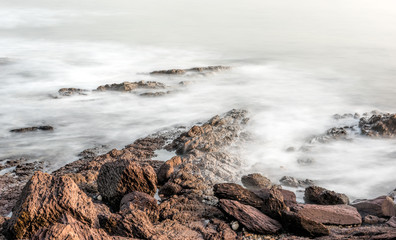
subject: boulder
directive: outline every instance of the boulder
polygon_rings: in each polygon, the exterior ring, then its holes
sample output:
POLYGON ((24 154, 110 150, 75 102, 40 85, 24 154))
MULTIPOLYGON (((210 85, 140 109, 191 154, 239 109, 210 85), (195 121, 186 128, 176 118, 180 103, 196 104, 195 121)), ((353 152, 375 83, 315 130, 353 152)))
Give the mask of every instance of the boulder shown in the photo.
POLYGON ((138 209, 146 213, 150 220, 150 221, 155 222, 158 220, 159 216, 159 208, 157 202, 157 200, 151 196, 145 193, 135 191, 124 196, 121 201, 120 206, 120 210, 122 211, 126 209, 138 209))
POLYGON ((42 228, 38 231, 36 233, 31 239, 34 240, 55 240, 59 239, 76 240, 90 240, 94 239, 101 240, 112 240, 113 238, 108 235, 104 230, 90 227, 76 220, 72 217, 66 214, 62 216, 62 218, 60 222, 50 226, 42 228))
POLYGON ((174 168, 182 163, 182 159, 178 156, 176 156, 172 158, 164 163, 160 168, 158 172, 158 182, 159 184, 163 184, 168 181, 171 175, 174 171, 174 168))
POLYGON ((220 184, 215 184, 213 190, 214 188, 214 194, 217 198, 222 199, 226 199, 235 200, 240 202, 244 204, 259 208, 263 205, 263 200, 259 198, 256 194, 248 190, 237 184, 233 183, 222 183, 220 184))
POLYGON ((169 182, 168 181, 165 185, 160 188, 159 193, 161 195, 165 195, 163 196, 167 197, 175 195, 178 195, 184 189, 181 186, 175 183, 169 182))
POLYGON ((357 225, 362 223, 361 217, 356 208, 346 205, 322 205, 307 204, 303 205, 296 206, 297 213, 301 216, 316 222, 324 224, 337 225, 357 225))
POLYGON ((329 230, 322 224, 309 219, 302 216, 294 212, 289 211, 285 211, 282 215, 282 226, 288 231, 300 236, 313 237, 315 237, 326 236, 330 234, 329 230))
POLYGON ((251 206, 242 204, 242 203, 233 200, 221 199, 219 202, 221 208, 229 215, 236 219, 249 230, 254 232, 263 234, 274 233, 278 232, 282 227, 280 223, 264 214, 257 209, 251 206))
POLYGON ((13 214, 11 218, 7 223, 6 229, 12 238, 28 238, 33 236, 37 230, 55 223, 65 214, 67 214, 84 224, 90 227, 97 227, 98 221, 95 207, 90 198, 83 192, 79 188, 72 179, 65 177, 54 177, 48 174, 40 172, 36 172, 28 182, 24 188, 13 210, 13 214))
POLYGON ((363 216, 368 215, 372 215, 380 217, 390 217, 395 216, 396 209, 396 205, 393 201, 393 199, 387 196, 381 196, 379 197, 374 199, 368 200, 359 200, 352 203, 352 206, 356 207, 358 210, 363 216))
POLYGON ((289 207, 285 203, 282 191, 278 187, 274 186, 269 189, 264 189, 256 193, 263 201, 263 203, 260 208, 261 211, 267 215, 278 220, 280 220, 282 216, 282 212, 287 211, 289 211, 289 207))
POLYGON ((241 180, 244 187, 250 190, 259 190, 263 188, 270 188, 272 185, 271 181, 267 178, 258 173, 252 173, 254 174, 249 174, 242 177, 241 180))
POLYGON ((314 184, 314 182, 312 180, 306 179, 305 180, 299 179, 292 177, 288 176, 284 176, 279 180, 282 185, 292 187, 304 187, 313 186, 314 184))
POLYGON ((316 186, 310 186, 305 189, 304 199, 306 203, 310 203, 324 205, 350 204, 349 203, 349 198, 344 194, 337 193, 333 191, 328 190, 324 188, 316 186))
POLYGON ((129 160, 118 160, 120 161, 111 162, 104 164, 100 169, 97 182, 98 184, 98 189, 104 201, 109 203, 112 208, 118 209, 122 197, 128 193, 135 191, 143 192, 154 196, 157 188, 157 176, 153 168, 148 165, 142 165, 135 161, 129 160))

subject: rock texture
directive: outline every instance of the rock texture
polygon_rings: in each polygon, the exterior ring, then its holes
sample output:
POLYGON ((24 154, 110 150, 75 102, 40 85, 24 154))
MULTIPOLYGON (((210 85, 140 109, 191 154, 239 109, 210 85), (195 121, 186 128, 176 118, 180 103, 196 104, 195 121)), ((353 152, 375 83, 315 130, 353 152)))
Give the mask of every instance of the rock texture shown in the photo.
POLYGON ((151 166, 139 164, 138 162, 130 160, 120 160, 115 162, 110 162, 103 165, 100 170, 97 181, 98 185, 98 189, 104 201, 108 202, 114 209, 117 209, 123 196, 130 192, 137 191, 146 193, 154 196, 157 188, 157 176, 154 170, 151 166))
POLYGON ((311 203, 323 205, 330 205, 345 204, 349 204, 349 198, 344 194, 337 193, 317 186, 312 186, 305 189, 304 199, 306 203, 311 203))
POLYGON ((190 72, 201 73, 209 73, 222 71, 231 69, 227 66, 209 66, 207 67, 198 67, 186 69, 178 69, 160 70, 154 71, 149 74, 156 75, 183 75, 190 72))
POLYGON ((158 220, 159 216, 159 207, 157 203, 157 200, 151 196, 145 193, 135 191, 124 196, 121 201, 120 206, 120 210, 123 211, 123 210, 128 209, 132 210, 134 209, 138 209, 146 213, 146 214, 149 218, 151 222, 155 222, 158 220))
POLYGON ((137 82, 125 82, 118 84, 114 83, 112 84, 108 84, 97 87, 97 91, 114 91, 129 92, 140 88, 147 89, 162 89, 166 87, 163 83, 152 81, 141 81, 137 82))
POLYGON ((89 91, 85 89, 75 88, 62 88, 58 90, 59 95, 64 96, 81 95, 87 95, 85 94, 89 91))
POLYGON ((288 211, 284 211, 282 215, 282 225, 289 231, 295 234, 300 236, 313 237, 317 237, 326 236, 330 234, 330 231, 322 224, 315 221, 311 220, 296 213, 288 211))
POLYGON ((396 115, 387 113, 388 114, 381 114, 373 115, 369 118, 364 117, 360 119, 359 123, 359 127, 361 128, 363 134, 374 137, 394 137, 396 132, 396 115))
POLYGON ((312 180, 306 179, 305 180, 297 179, 293 177, 288 176, 284 176, 279 180, 282 185, 292 187, 304 187, 313 186, 314 184, 314 182, 312 180))
POLYGON ((219 203, 221 208, 228 214, 236 219, 243 225, 248 229, 254 232, 265 234, 268 233, 276 233, 282 228, 281 224, 277 221, 267 216, 254 207, 242 204, 237 201, 221 199, 219 203))
POLYGON ((382 196, 377 198, 369 200, 362 200, 352 203, 352 206, 356 207, 361 214, 364 215, 372 215, 380 217, 390 217, 395 216, 396 212, 396 206, 392 198, 391 198, 387 196, 382 196))
POLYGON ((346 205, 320 205, 306 204, 304 205, 300 205, 298 209, 297 208, 297 213, 301 216, 319 223, 325 224, 338 225, 358 225, 362 223, 361 217, 356 208, 346 205))

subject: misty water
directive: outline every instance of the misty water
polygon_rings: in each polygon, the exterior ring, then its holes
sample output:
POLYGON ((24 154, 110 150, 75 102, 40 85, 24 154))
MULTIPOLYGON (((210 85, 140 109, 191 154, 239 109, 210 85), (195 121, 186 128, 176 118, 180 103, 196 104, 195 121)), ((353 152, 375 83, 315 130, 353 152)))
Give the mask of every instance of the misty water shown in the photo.
POLYGON ((0 0, 0 159, 26 155, 30 160, 45 160, 48 172, 77 159, 77 154, 87 148, 103 144, 113 148, 121 148, 137 139, 157 131, 183 125, 188 126, 234 108, 248 109, 251 120, 248 127, 254 141, 242 147, 240 155, 246 162, 246 172, 259 172, 276 182, 284 175, 312 179, 321 186, 348 194, 352 199, 373 197, 387 193, 396 187, 396 139, 371 139, 356 134, 351 141, 336 141, 310 144, 310 151, 286 151, 289 147, 300 148, 313 136, 323 134, 328 128, 357 123, 358 119, 335 120, 332 116, 336 114, 369 112, 375 110, 386 112, 396 112, 396 3, 392 0, 343 0, 327 1, 323 0, 277 1, 258 0, 236 1, 137 0, 93 1, 40 1, 0 0), (104 92, 55 99, 58 89, 65 87, 93 89, 102 84, 141 80, 162 82, 179 90, 160 98, 145 98, 135 94, 104 92), (163 69, 196 67, 222 65, 232 66, 232 70, 205 77, 151 76, 143 73, 163 69), (56 131, 19 134, 9 133, 10 129, 37 125, 52 125, 56 131), (311 159, 312 164, 299 164, 298 159, 311 159), (194 82, 182 88, 177 86, 180 81, 194 82))

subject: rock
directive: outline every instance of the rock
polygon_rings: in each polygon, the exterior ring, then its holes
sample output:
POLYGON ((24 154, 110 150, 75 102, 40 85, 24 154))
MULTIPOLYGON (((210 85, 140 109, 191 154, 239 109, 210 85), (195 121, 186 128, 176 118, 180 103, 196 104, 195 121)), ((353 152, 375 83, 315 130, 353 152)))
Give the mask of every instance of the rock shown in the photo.
POLYGON ((369 136, 376 137, 394 137, 394 136, 396 132, 396 114, 392 114, 386 113, 388 114, 376 114, 371 116, 370 118, 362 117, 359 122, 359 127, 361 128, 362 134, 369 136))
POLYGON ((330 205, 345 204, 349 204, 349 198, 344 194, 337 193, 333 191, 328 190, 324 188, 316 186, 310 186, 312 187, 307 187, 305 190, 304 199, 306 203, 311 203, 323 205, 330 205))
POLYGON ((391 227, 396 228, 396 217, 394 216, 390 218, 386 223, 387 225, 391 227))
POLYGON ((250 190, 259 190, 263 188, 270 188, 272 185, 271 181, 267 178, 258 173, 254 173, 252 174, 246 175, 241 178, 242 183, 244 186, 245 187, 250 190))
POLYGON ((329 230, 322 224, 309 219, 302 216, 296 213, 288 211, 286 211, 282 213, 282 226, 288 230, 289 231, 295 234, 300 236, 313 237, 317 237, 326 236, 330 234, 329 230))
POLYGON ((104 230, 100 229, 92 228, 86 225, 79 222, 69 215, 66 214, 62 216, 60 223, 56 223, 48 227, 41 228, 31 239, 34 240, 54 240, 58 239, 77 240, 89 240, 93 239, 104 240, 113 240, 104 230))
POLYGON ((275 186, 274 186, 269 189, 265 190, 265 189, 255 193, 264 201, 260 207, 260 210, 267 215, 275 219, 280 220, 282 217, 282 212, 290 210, 288 206, 286 204, 284 200, 283 194, 279 188, 275 186))
POLYGON ((148 165, 143 165, 131 160, 118 160, 120 161, 110 162, 103 165, 100 170, 97 181, 98 185, 98 189, 104 201, 108 202, 113 209, 118 209, 122 197, 128 193, 135 191, 143 192, 154 196, 157 188, 157 176, 153 168, 148 165))
POLYGON ((226 199, 235 200, 240 202, 244 204, 259 208, 263 205, 263 200, 260 198, 254 193, 248 190, 237 184, 233 183, 222 183, 220 184, 215 184, 213 188, 215 196, 220 199, 226 199))
POLYGON ((124 196, 121 201, 120 206, 120 210, 122 211, 125 209, 138 209, 146 213, 150 220, 150 221, 155 222, 158 220, 159 216, 159 208, 157 204, 157 200, 151 196, 145 193, 135 191, 124 196))
POLYGON ((187 69, 178 69, 162 70, 154 71, 149 74, 156 75, 183 75, 189 72, 208 73, 212 72, 216 72, 230 69, 230 67, 224 66, 210 66, 206 67, 198 67, 187 69))
POLYGON ((58 93, 63 96, 67 96, 78 95, 76 94, 81 95, 86 95, 86 91, 87 92, 89 91, 85 89, 73 88, 63 88, 59 89, 58 93))
POLYGON ((363 216, 368 215, 373 215, 379 217, 390 217, 395 216, 396 206, 394 202, 393 203, 393 199, 387 196, 381 196, 379 197, 374 199, 368 200, 359 200, 352 203, 352 206, 356 207, 358 210, 363 216))
POLYGON ((172 158, 164 163, 160 168, 158 172, 158 183, 162 184, 168 181, 171 175, 174 171, 174 168, 182 163, 182 159, 178 156, 176 156, 172 158))
POLYGON ((166 197, 167 197, 180 194, 183 189, 181 186, 172 182, 167 182, 165 185, 160 188, 159 193, 160 194, 165 196, 166 197))
POLYGON ((156 240, 187 240, 204 239, 202 235, 202 234, 197 231, 195 231, 189 227, 182 224, 177 221, 171 220, 165 220, 160 223, 160 224, 156 226, 156 235, 151 238, 151 239, 156 240))
POLYGON ((147 97, 157 97, 166 95, 171 93, 171 91, 167 91, 165 92, 147 92, 139 94, 140 96, 147 97))
POLYGON ((151 72, 150 74, 165 74, 170 75, 168 74, 177 75, 181 75, 186 73, 186 71, 182 69, 172 69, 168 70, 160 70, 151 72))
POLYGON ((361 217, 356 208, 346 205, 320 205, 306 204, 304 205, 300 205, 296 208, 297 212, 300 216, 304 217, 316 222, 324 224, 337 225, 358 225, 362 223, 361 217))
POLYGON ((271 233, 276 233, 282 228, 281 224, 277 221, 269 217, 262 213, 257 209, 251 206, 242 204, 237 201, 231 200, 221 199, 219 202, 222 209, 228 214, 236 219, 249 230, 255 232, 264 234, 271 233))
POLYGON ((297 179, 293 177, 288 176, 284 176, 278 181, 280 181, 282 185, 292 187, 306 187, 314 185, 314 182, 311 180, 307 179, 303 180, 297 179))
POLYGON ((14 129, 10 130, 10 132, 19 133, 30 132, 39 130, 46 131, 52 131, 55 129, 51 126, 39 126, 35 127, 30 127, 14 129))
POLYGON ((279 189, 281 192, 283 196, 284 202, 287 205, 285 206, 291 207, 295 206, 297 204, 296 197, 295 193, 291 191, 283 189, 279 189))
POLYGON ((386 222, 386 219, 377 217, 378 216, 369 215, 367 215, 363 218, 363 222, 367 224, 375 224, 382 223, 386 222))
POLYGON ((66 177, 54 177, 48 174, 37 171, 25 186, 17 203, 13 210, 13 214, 11 218, 7 223, 6 229, 11 237, 18 238, 28 238, 34 235, 37 230, 43 227, 46 227, 57 222, 64 214, 68 214, 87 226, 94 227, 98 226, 98 221, 95 208, 90 198, 86 196, 70 178, 66 177))
POLYGON ((166 86, 162 83, 153 81, 141 81, 137 82, 125 82, 118 84, 115 83, 110 85, 110 84, 103 85, 98 87, 96 91, 113 91, 130 92, 137 89, 164 89, 165 87, 166 86))

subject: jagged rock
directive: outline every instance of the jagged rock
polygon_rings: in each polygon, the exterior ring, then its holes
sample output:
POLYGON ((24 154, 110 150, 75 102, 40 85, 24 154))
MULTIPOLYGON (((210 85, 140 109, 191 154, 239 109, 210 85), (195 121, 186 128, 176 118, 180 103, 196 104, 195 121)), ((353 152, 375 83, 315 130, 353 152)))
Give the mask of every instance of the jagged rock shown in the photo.
POLYGON ((387 225, 391 227, 396 228, 396 217, 394 216, 390 218, 386 223, 387 225))
POLYGON ((130 192, 137 191, 146 193, 154 196, 157 188, 157 176, 153 168, 148 165, 143 165, 131 160, 118 160, 120 161, 111 162, 104 164, 100 170, 97 181, 98 185, 98 189, 104 201, 108 202, 114 209, 118 209, 121 200, 123 196, 130 192))
POLYGON ((346 205, 320 205, 307 204, 303 205, 300 205, 294 209, 301 216, 322 224, 339 225, 357 225, 362 223, 361 217, 356 208, 346 205))
POLYGON ((63 96, 70 96, 78 94, 79 95, 85 95, 87 94, 85 93, 89 91, 85 89, 73 88, 62 88, 60 89, 59 89, 58 93, 63 96))
POLYGON ((259 190, 263 188, 270 188, 272 185, 271 181, 267 178, 258 173, 252 173, 254 174, 249 174, 242 177, 241 179, 243 186, 250 190, 259 190))
POLYGON ((155 235, 151 237, 151 239, 156 240, 199 240, 203 239, 202 234, 197 231, 195 231, 189 227, 182 224, 177 221, 171 220, 167 219, 169 220, 162 221, 159 225, 156 226, 156 233, 155 235))
POLYGON ((316 186, 312 186, 305 189, 304 199, 307 203, 311 203, 323 205, 330 205, 345 204, 349 204, 349 198, 344 194, 337 193, 333 191, 328 190, 324 188, 316 186))
POLYGON ((278 181, 280 181, 282 185, 292 187, 304 187, 313 186, 314 184, 315 183, 311 180, 307 179, 303 180, 297 179, 293 177, 288 176, 284 176, 278 181))
POLYGON ((393 203, 393 199, 387 196, 381 196, 379 197, 374 199, 368 200, 359 200, 352 203, 352 206, 356 207, 358 210, 363 216, 368 215, 372 215, 380 217, 390 217, 395 216, 396 210, 396 206, 394 202, 393 203))
POLYGON ((158 175, 158 183, 162 184, 168 181, 171 175, 174 171, 174 168, 182 163, 182 159, 178 156, 176 156, 172 158, 164 163, 160 168, 157 175, 158 175))
POLYGON ((384 114, 372 115, 370 118, 362 117, 359 122, 359 127, 361 128, 362 134, 364 134, 368 136, 379 137, 394 137, 394 136, 396 132, 396 114, 392 114, 386 113, 388 114, 384 114))
POLYGON ((326 236, 330 234, 329 230, 322 224, 311 220, 300 215, 296 213, 288 211, 286 211, 282 213, 282 226, 288 230, 289 231, 300 236, 315 237, 326 236))
POLYGON ((260 208, 261 211, 267 215, 273 218, 278 220, 282 218, 282 212, 287 211, 289 211, 289 208, 286 204, 284 200, 283 194, 279 188, 275 186, 274 186, 267 190, 262 190, 258 192, 256 192, 259 197, 263 200, 263 202, 260 208))
POLYGON ((281 224, 277 221, 269 217, 262 213, 257 209, 251 206, 242 204, 237 201, 231 200, 221 199, 219 202, 221 207, 226 213, 235 218, 243 225, 249 230, 255 232, 264 234, 271 233, 276 233, 282 228, 281 224))
POLYGON ((113 238, 109 236, 104 230, 100 229, 93 228, 79 222, 69 215, 66 214, 62 216, 60 223, 56 223, 48 227, 41 228, 31 239, 34 240, 55 240, 59 239, 76 240, 89 240, 93 239, 104 240, 112 240, 113 238))
POLYGON ((158 220, 159 216, 159 208, 157 202, 157 200, 151 196, 145 193, 135 191, 124 196, 121 201, 120 206, 120 210, 122 211, 125 209, 138 209, 146 213, 150 220, 150 221, 155 222, 158 220))
POLYGON ((46 131, 52 131, 55 129, 51 126, 37 126, 33 127, 30 127, 14 129, 10 130, 10 132, 19 133, 30 132, 39 130, 46 131))
POLYGON ((159 193, 161 195, 165 195, 163 196, 167 197, 180 194, 183 189, 181 186, 172 182, 168 182, 160 188, 159 193))
POLYGON ((240 202, 244 204, 259 208, 263 205, 263 200, 260 198, 254 193, 248 190, 237 184, 233 183, 222 183, 220 184, 215 184, 213 188, 215 196, 220 199, 226 199, 235 200, 240 202))
POLYGON ((23 189, 22 193, 16 205, 13 210, 13 214, 11 218, 7 223, 7 230, 9 235, 16 238, 27 238, 33 236, 37 230, 55 223, 61 218, 63 214, 68 214, 84 224, 94 227, 98 226, 98 220, 96 214, 96 210, 90 198, 86 196, 70 178, 66 177, 54 177, 48 174, 40 172, 36 172, 23 189))
POLYGON ((140 81, 138 82, 125 82, 118 84, 115 83, 110 85, 110 84, 103 85, 98 87, 96 91, 115 91, 130 92, 137 89, 141 88, 146 89, 162 89, 166 87, 163 83, 152 81, 140 81))

